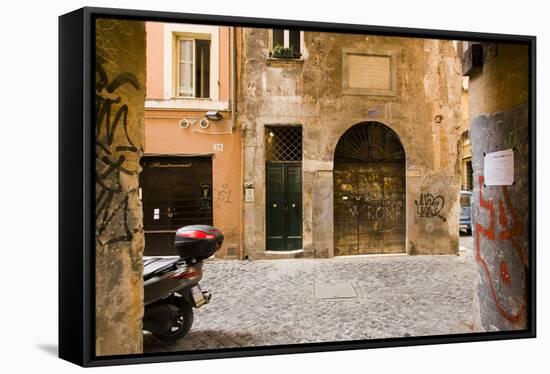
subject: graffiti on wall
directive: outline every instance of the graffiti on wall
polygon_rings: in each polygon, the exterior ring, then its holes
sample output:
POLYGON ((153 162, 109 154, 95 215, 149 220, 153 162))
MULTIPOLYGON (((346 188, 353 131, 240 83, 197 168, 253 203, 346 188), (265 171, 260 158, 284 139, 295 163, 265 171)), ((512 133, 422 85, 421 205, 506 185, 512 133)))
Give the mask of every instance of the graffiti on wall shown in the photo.
POLYGON ((445 205, 445 198, 441 195, 434 196, 433 194, 429 193, 421 193, 419 199, 415 200, 416 212, 417 216, 423 218, 432 218, 437 217, 445 222, 446 218, 441 215, 441 211, 442 211, 445 205))
POLYGON ((128 213, 129 198, 124 189, 123 175, 134 176, 140 171, 127 166, 129 155, 139 157, 139 150, 129 136, 128 121, 129 108, 118 92, 124 86, 140 89, 140 83, 134 74, 123 72, 111 79, 104 68, 105 62, 98 54, 96 65, 96 89, 95 93, 96 143, 96 168, 95 172, 96 194, 96 237, 100 238, 103 233, 115 232, 114 237, 111 233, 105 244, 132 241, 133 233, 130 227, 128 213), (113 225, 122 223, 122 229, 115 229, 113 225))
POLYGON ((352 202, 349 206, 349 212, 354 217, 361 215, 362 219, 369 221, 400 220, 402 215, 401 212, 403 205, 402 197, 394 196, 378 199, 374 199, 367 194, 364 196, 356 196, 351 198, 352 202))
POLYGON ((402 179, 390 176, 381 177, 380 175, 373 173, 363 174, 359 175, 359 183, 350 183, 353 178, 351 173, 339 173, 344 176, 341 180, 346 183, 338 183, 337 199, 338 203, 345 204, 347 210, 352 217, 358 217, 361 221, 384 222, 386 223, 382 225, 378 224, 371 227, 376 230, 387 229, 394 226, 396 222, 401 220, 403 216, 402 211, 404 204, 403 183, 402 179))
POLYGON ((520 289, 523 283, 528 262, 527 254, 522 247, 519 240, 524 233, 524 227, 511 201, 510 194, 507 186, 502 187, 503 198, 498 199, 498 222, 497 213, 493 199, 485 199, 483 195, 484 176, 479 176, 479 201, 480 209, 489 212, 489 225, 485 226, 477 222, 475 226, 475 238, 476 260, 480 265, 487 278, 491 297, 499 314, 511 323, 516 324, 521 320, 526 308, 526 296, 524 291, 519 306, 507 305, 512 298, 505 298, 502 294, 513 287, 515 282, 519 282, 520 289), (500 245, 494 248, 500 252, 493 256, 497 264, 490 264, 487 259, 483 256, 480 245, 482 236, 486 240, 493 242, 509 242, 520 264, 523 273, 520 279, 512 278, 509 272, 511 253, 502 253, 508 247, 500 245), (505 287, 499 287, 498 283, 502 283, 505 287))
POLYGON ((219 189, 217 191, 217 199, 218 203, 225 202, 223 203, 229 204, 233 204, 232 195, 232 190, 230 189, 229 188, 227 183, 223 183, 219 189))

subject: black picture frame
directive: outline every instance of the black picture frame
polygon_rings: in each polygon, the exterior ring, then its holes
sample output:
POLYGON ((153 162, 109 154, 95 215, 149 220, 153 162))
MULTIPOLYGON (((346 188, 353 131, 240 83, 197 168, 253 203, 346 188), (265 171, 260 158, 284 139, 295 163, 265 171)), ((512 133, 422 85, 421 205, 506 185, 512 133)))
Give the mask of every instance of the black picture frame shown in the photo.
POLYGON ((267 355, 423 345, 528 338, 536 338, 536 87, 536 37, 532 36, 422 29, 299 21, 152 11, 85 7, 59 17, 59 357, 82 366, 98 366, 267 355), (179 352, 97 357, 94 352, 94 227, 95 223, 94 192, 94 68, 94 20, 99 17, 149 21, 176 22, 233 26, 299 28, 303 30, 329 31, 344 33, 366 33, 379 35, 469 40, 483 42, 523 43, 529 46, 529 137, 530 141, 529 158, 529 204, 530 214, 529 237, 529 273, 527 281, 528 303, 528 328, 523 331, 509 331, 381 339, 362 341, 337 342, 179 352))

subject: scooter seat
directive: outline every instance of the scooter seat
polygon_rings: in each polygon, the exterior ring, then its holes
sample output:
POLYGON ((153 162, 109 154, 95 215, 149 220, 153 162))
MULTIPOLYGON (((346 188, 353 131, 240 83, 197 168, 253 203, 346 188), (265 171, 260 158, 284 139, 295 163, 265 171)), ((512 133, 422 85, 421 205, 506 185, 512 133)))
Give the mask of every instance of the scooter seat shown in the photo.
POLYGON ((144 257, 143 260, 144 267, 143 274, 144 280, 149 279, 156 275, 157 275, 170 268, 179 261, 182 259, 177 256, 171 256, 169 257, 144 257))

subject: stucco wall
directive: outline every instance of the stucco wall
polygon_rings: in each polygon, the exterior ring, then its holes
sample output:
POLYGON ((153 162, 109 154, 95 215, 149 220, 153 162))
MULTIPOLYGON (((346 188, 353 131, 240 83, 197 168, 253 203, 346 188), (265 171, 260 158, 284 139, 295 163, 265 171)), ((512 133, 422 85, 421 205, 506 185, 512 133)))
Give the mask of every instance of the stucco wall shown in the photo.
MULTIPOLYGON (((165 23, 159 22, 146 22, 147 56, 147 89, 146 93, 147 99, 161 100, 167 99, 164 95, 165 84, 164 77, 166 72, 164 63, 165 49, 169 44, 165 44, 165 23)), ((230 27, 220 26, 218 30, 219 46, 218 44, 219 62, 218 66, 219 74, 219 81, 217 82, 219 87, 219 101, 229 101, 230 95, 230 27)), ((179 25, 184 29, 186 24, 179 25)), ((185 103, 180 107, 185 109, 185 103)))
POLYGON ((146 50, 147 72, 147 78, 146 97, 149 99, 163 99, 164 91, 164 66, 163 62, 164 54, 164 24, 159 22, 146 22, 146 37, 147 41, 146 50))
POLYGON ((485 59, 481 72, 470 77, 470 104, 472 157, 474 173, 473 215, 474 235, 478 273, 475 282, 475 296, 479 306, 479 322, 486 331, 521 329, 527 328, 528 300, 527 278, 529 266, 529 224, 530 220, 529 201, 529 117, 528 108, 529 86, 529 63, 527 46, 517 45, 482 45, 486 51, 490 49, 495 52, 490 59, 485 59), (484 154, 505 149, 514 149, 514 184, 510 186, 484 186, 484 154))
POLYGON ((144 245, 141 202, 138 197, 138 178, 140 170, 139 162, 142 151, 144 131, 145 65, 145 27, 144 22, 98 19, 96 30, 96 108, 97 112, 96 131, 96 250, 95 258, 96 292, 95 320, 96 324, 96 355, 105 355, 142 353, 142 326, 143 304, 142 256, 144 245))
MULTIPOLYGON (((216 253, 215 257, 237 258, 242 256, 241 230, 242 216, 241 139, 239 127, 232 124, 230 106, 231 93, 230 28, 225 26, 216 27, 218 42, 218 62, 219 78, 217 82, 219 96, 217 100, 205 98, 182 98, 164 97, 165 93, 175 90, 165 86, 166 48, 172 48, 165 38, 174 37, 164 29, 171 24, 152 22, 147 22, 147 77, 148 81, 145 120, 145 139, 144 150, 145 154, 159 154, 168 155, 172 154, 193 156, 200 155, 212 155, 213 203, 213 224, 225 234, 224 246, 216 253), (210 121, 208 129, 203 129, 198 125, 208 110, 219 112, 223 119, 218 121, 210 121), (186 129, 179 126, 182 119, 187 119, 192 124, 186 129), (214 151, 214 144, 221 144, 224 151, 214 151)), ((175 30, 183 31, 198 25, 172 24, 175 30)))
POLYGON ((264 129, 266 125, 297 124, 303 127, 303 251, 295 255, 310 257, 331 257, 333 253, 333 163, 335 147, 340 137, 347 129, 360 122, 373 121, 383 123, 396 133, 405 148, 407 183, 406 193, 407 253, 412 254, 458 254, 458 207, 459 182, 457 144, 461 122, 461 81, 459 60, 450 41, 380 37, 357 35, 306 32, 303 61, 284 61, 269 59, 269 31, 265 29, 243 29, 240 37, 241 45, 239 53, 239 120, 245 133, 244 182, 255 185, 255 203, 244 203, 245 248, 250 257, 285 256, 265 253, 265 164, 264 129), (394 96, 345 95, 342 88, 342 48, 384 54, 390 52, 395 55, 396 90, 394 96), (419 200, 422 192, 442 197, 445 202, 437 217, 423 217, 417 215, 415 200, 419 200), (436 123, 435 115, 441 115, 442 123, 436 123))
MULTIPOLYGON (((198 115, 194 112, 187 112, 182 110, 162 111, 147 110, 146 114, 145 143, 145 154, 212 155, 213 211, 213 224, 222 231, 225 237, 223 247, 216 253, 215 257, 237 257, 241 255, 242 186, 241 181, 241 137, 238 129, 231 131, 232 122, 227 119, 211 123, 209 129, 200 129, 197 125, 184 129, 178 124, 182 118, 191 118, 198 115), (223 151, 214 151, 214 144, 223 144, 223 151)), ((224 118, 229 118, 229 113, 223 112, 224 118)))

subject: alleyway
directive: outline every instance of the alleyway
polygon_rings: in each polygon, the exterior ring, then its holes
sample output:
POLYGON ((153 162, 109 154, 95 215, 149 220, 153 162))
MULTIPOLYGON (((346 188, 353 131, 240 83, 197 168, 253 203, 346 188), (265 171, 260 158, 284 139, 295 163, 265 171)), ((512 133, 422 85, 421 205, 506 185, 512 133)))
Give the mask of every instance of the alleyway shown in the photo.
POLYGON ((162 345, 149 335, 144 338, 146 352, 171 351, 335 341, 472 332, 473 277, 475 270, 471 236, 461 236, 460 256, 380 256, 310 260, 209 261, 205 265, 205 274, 201 285, 214 293, 211 303, 195 311, 195 321, 189 334, 176 345, 162 345))

